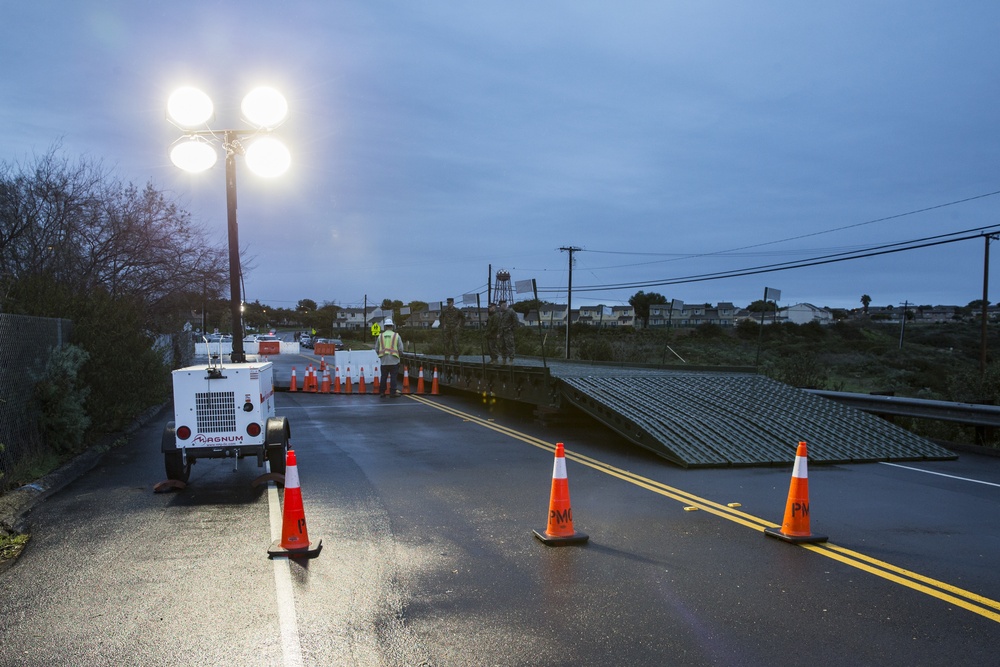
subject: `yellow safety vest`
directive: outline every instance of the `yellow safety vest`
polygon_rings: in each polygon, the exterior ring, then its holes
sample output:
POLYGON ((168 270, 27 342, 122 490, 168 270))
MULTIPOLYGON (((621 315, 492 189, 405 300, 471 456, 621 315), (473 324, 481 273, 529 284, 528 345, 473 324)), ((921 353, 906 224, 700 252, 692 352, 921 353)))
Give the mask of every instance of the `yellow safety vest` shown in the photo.
POLYGON ((394 331, 385 331, 380 335, 377 353, 379 357, 387 354, 395 357, 400 358, 400 353, 398 347, 400 339, 399 335, 394 331))

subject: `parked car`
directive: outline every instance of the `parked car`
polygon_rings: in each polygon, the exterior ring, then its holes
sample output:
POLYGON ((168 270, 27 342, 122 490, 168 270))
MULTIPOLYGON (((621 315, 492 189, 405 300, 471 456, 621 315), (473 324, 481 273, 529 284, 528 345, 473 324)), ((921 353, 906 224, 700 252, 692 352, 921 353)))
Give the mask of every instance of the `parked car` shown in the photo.
POLYGON ((334 344, 334 349, 338 351, 344 349, 344 345, 341 339, 335 339, 329 339, 327 342, 334 344))

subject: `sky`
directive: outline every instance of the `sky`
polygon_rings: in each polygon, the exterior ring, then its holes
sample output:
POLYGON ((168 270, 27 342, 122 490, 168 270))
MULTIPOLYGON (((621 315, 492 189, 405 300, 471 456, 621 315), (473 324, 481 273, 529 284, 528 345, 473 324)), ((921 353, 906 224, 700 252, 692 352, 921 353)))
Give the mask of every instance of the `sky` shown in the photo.
MULTIPOLYGON (((983 296, 985 231, 1000 232, 1000 4, 992 0, 805 3, 788 1, 544 1, 347 0, 271 2, 100 0, 4 2, 0 44, 0 163, 27 163, 57 146, 66 158, 99 160, 121 179, 165 191, 224 245, 227 236, 224 161, 202 174, 190 175, 171 165, 168 149, 183 133, 166 121, 166 99, 180 85, 196 85, 214 98, 216 130, 242 128, 239 100, 256 85, 273 85, 289 100, 289 120, 274 133, 289 146, 293 166, 281 177, 263 180, 237 161, 239 235, 254 267, 244 276, 246 300, 292 309, 301 298, 350 307, 390 300, 435 302, 485 292, 497 270, 507 270, 514 282, 535 279, 541 298, 555 303, 622 305, 639 289, 688 303, 751 303, 769 287, 781 291, 780 303, 855 308, 866 293, 875 305, 964 305, 983 296), (788 263, 968 236, 967 240, 807 267, 762 272, 788 263)), ((1000 267, 992 267, 988 297, 1000 301, 1000 267)))

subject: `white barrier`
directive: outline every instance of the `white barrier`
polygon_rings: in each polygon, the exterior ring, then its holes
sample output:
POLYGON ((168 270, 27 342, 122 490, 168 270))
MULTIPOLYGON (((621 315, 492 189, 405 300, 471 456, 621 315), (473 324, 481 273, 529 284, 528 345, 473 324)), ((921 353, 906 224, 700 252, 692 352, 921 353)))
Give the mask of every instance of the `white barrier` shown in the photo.
POLYGON ((327 359, 327 365, 339 370, 342 381, 346 380, 349 368, 352 382, 356 384, 360 378, 361 368, 364 368, 366 383, 371 383, 375 377, 375 373, 380 369, 379 360, 374 350, 340 350, 333 355, 333 360, 327 359))
MULTIPOLYGON (((210 343, 198 342, 195 343, 195 357, 207 357, 209 352, 213 355, 230 355, 232 351, 232 344, 230 340, 225 342, 214 342, 210 343)), ((279 354, 300 354, 300 344, 297 342, 289 342, 281 341, 279 354)), ((244 353, 256 355, 259 353, 259 344, 256 342, 244 341, 244 353)))
POLYGON ((213 342, 207 344, 203 342, 195 342, 195 357, 208 357, 210 352, 213 356, 223 355, 230 355, 232 351, 232 342, 213 342))

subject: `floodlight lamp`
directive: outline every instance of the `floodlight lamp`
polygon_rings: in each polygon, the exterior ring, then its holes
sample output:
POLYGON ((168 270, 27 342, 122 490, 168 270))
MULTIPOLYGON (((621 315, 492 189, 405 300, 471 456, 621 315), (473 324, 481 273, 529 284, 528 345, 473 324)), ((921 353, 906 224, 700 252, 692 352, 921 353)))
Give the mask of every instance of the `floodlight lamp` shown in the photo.
POLYGON ((206 170, 213 166, 217 160, 217 154, 210 144, 195 137, 188 137, 176 144, 170 152, 170 158, 174 165, 186 171, 193 173, 198 173, 206 170))
POLYGON ((247 166, 257 175, 269 178, 279 176, 285 172, 290 167, 290 154, 286 146, 282 142, 266 135, 255 140, 246 149, 245 158, 247 166))
POLYGON ((264 86, 254 89, 244 97, 241 107, 244 118, 254 126, 270 130, 280 125, 286 117, 288 112, 287 102, 282 94, 273 88, 264 86))
POLYGON ((190 128, 203 125, 213 117, 214 111, 213 103, 207 94, 193 87, 188 86, 177 89, 168 99, 167 109, 169 117, 178 125, 185 128, 190 128))

